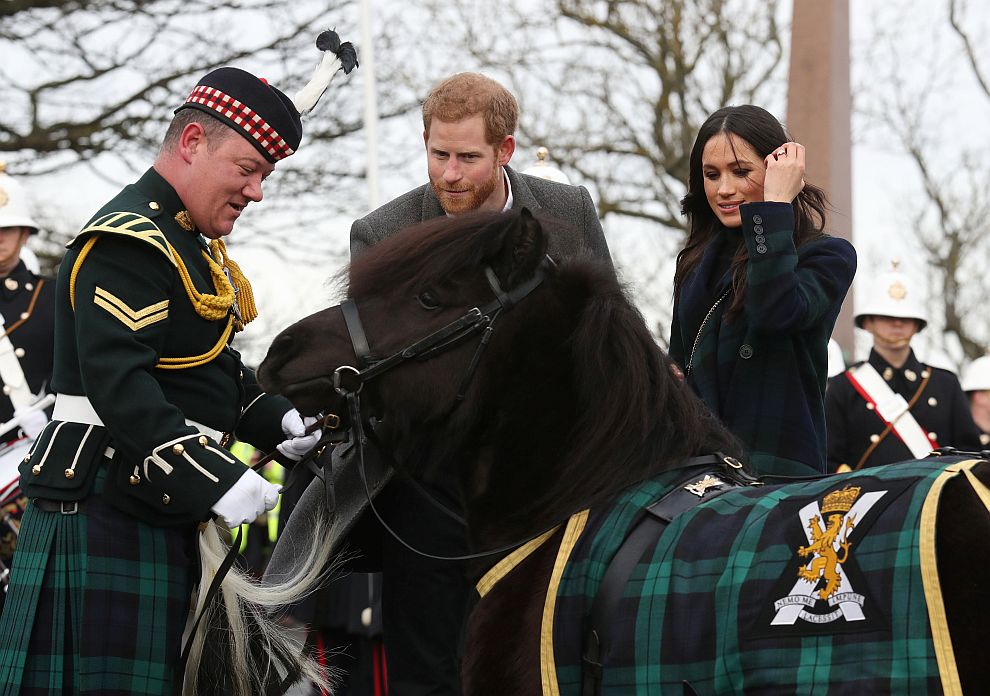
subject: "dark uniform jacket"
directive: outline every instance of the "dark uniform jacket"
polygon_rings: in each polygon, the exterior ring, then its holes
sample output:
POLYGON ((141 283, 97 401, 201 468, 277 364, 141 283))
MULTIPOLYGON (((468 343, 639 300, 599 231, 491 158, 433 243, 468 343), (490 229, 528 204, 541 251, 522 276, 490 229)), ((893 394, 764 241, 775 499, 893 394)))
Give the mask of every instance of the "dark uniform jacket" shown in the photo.
MULTIPOLYGON (((894 368, 874 350, 867 360, 885 380, 893 391, 901 395, 909 404, 914 401, 910 411, 917 422, 939 446, 950 446, 961 450, 978 451, 980 447, 980 433, 972 418, 968 403, 956 376, 951 372, 919 363, 912 350, 902 368, 894 368), (930 378, 919 393, 927 374, 930 378)), ((885 434, 885 422, 857 391, 847 377, 847 372, 830 378, 826 395, 826 413, 828 429, 828 471, 835 471, 844 463, 855 470, 863 455, 878 441, 862 467, 876 466, 915 458, 907 447, 892 431, 885 434)))
MULTIPOLYGON (((715 415, 743 442, 754 470, 764 474, 806 475, 825 471, 826 444, 824 398, 827 370, 827 344, 841 305, 856 271, 856 253, 848 241, 827 236, 794 248, 794 211, 788 203, 763 202, 741 205, 742 229, 725 233, 743 235, 749 256, 744 312, 729 321, 725 315, 732 302, 731 291, 714 310, 707 284, 720 246, 714 238, 675 299, 669 354, 684 370, 689 383, 715 415)), ((731 271, 725 273, 716 285, 716 298, 731 289, 731 271)))
POLYGON ((284 439, 280 417, 292 407, 284 398, 262 394, 251 371, 243 367, 239 354, 229 346, 233 321, 230 310, 208 319, 195 309, 191 297, 219 294, 205 257, 206 241, 196 232, 185 228, 178 222, 185 207, 172 187, 152 168, 100 210, 70 245, 59 272, 56 304, 54 389, 58 394, 86 396, 105 427, 90 430, 86 423, 52 421, 39 438, 30 461, 22 465, 22 484, 29 496, 63 500, 84 499, 105 452, 112 455, 104 494, 113 505, 153 525, 179 525, 206 519, 212 506, 244 472, 244 466, 215 440, 185 422, 189 419, 269 451, 284 439), (70 478, 66 469, 75 457, 76 470, 70 478))
MULTIPOLYGON (((55 284, 53 280, 39 276, 29 271, 21 260, 6 278, 0 279, 0 312, 4 320, 4 331, 9 338, 30 390, 36 396, 43 390, 48 391, 52 374, 54 342, 54 310, 55 284)), ((8 395, 9 391, 5 386, 0 388, 0 423, 8 421, 14 415, 14 407, 8 395)), ((16 438, 16 431, 0 433, 0 443, 16 438)))

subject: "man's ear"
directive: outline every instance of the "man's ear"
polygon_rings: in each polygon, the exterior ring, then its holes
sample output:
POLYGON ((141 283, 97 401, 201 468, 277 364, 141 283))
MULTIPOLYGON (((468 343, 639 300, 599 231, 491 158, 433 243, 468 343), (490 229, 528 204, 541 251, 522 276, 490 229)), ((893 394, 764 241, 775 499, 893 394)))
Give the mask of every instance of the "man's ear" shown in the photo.
POLYGON ((178 150, 181 157, 187 163, 191 163, 193 156, 201 149, 206 147, 206 136, 204 128, 198 123, 192 122, 184 127, 179 137, 178 150))
POLYGON ((496 148, 496 160, 499 166, 504 166, 509 162, 514 153, 515 145, 514 136, 508 134, 496 148))
POLYGON ((496 248, 491 263, 493 269, 506 289, 514 287, 532 276, 546 254, 547 240, 543 227, 527 208, 512 210, 499 216, 498 220, 489 225, 494 237, 493 244, 496 248))

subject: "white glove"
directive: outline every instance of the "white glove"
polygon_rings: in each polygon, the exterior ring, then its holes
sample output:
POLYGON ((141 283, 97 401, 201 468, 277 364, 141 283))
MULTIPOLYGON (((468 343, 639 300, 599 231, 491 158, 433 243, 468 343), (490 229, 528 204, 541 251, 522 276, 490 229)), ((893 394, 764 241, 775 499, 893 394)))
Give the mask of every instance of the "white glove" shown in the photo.
POLYGON ((36 409, 30 410, 28 408, 15 410, 14 416, 18 418, 20 427, 30 440, 35 440, 49 421, 48 417, 43 409, 36 409))
POLYGON ((248 468, 235 483, 217 502, 211 509, 231 530, 241 524, 252 522, 260 515, 276 506, 280 489, 252 470, 248 468))
POLYGON ((306 428, 316 423, 319 419, 315 417, 302 417, 296 409, 292 409, 283 416, 281 426, 288 439, 276 446, 277 450, 286 457, 294 461, 298 461, 318 443, 321 435, 319 430, 306 434, 306 428))

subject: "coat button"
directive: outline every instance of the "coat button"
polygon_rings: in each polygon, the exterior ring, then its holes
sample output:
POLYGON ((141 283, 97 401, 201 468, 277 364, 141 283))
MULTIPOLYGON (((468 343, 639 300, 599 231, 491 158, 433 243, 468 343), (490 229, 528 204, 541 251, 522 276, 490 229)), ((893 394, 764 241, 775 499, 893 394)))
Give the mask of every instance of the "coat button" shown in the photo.
POLYGON ((758 244, 756 248, 757 253, 761 254, 761 255, 766 253, 768 249, 766 245, 764 244, 758 244))
POLYGON ((752 347, 748 344, 743 344, 739 349, 738 353, 741 358, 745 359, 749 359, 753 356, 754 352, 752 347))
POLYGON ((4 395, 8 395, 10 394, 12 390, 10 386, 8 385, 4 385, 1 391, 4 395))
POLYGON ((938 403, 937 399, 934 397, 930 397, 928 400, 928 405, 932 407, 937 407, 938 403))
POLYGON ((171 499, 169 495, 167 494, 163 494, 162 497, 162 502, 164 505, 168 505, 170 503, 171 499))
POLYGON ((761 225, 763 221, 763 218, 759 215, 754 215, 752 219, 755 224, 757 225, 761 225))
POLYGON ((71 480, 74 478, 75 474, 74 470, 70 468, 68 468, 64 470, 64 475, 66 479, 71 480))
POLYGON ((933 431, 932 431, 928 433, 928 435, 929 439, 933 441, 933 442, 937 440, 937 433, 933 431))
POLYGON ((17 358, 21 358, 24 357, 25 353, 24 349, 19 347, 15 349, 14 353, 17 358))
POLYGON ((756 224, 753 229, 754 233, 757 234, 762 234, 764 230, 763 229, 762 225, 758 224, 756 224))
POLYGON ((866 408, 872 412, 875 408, 875 404, 871 402, 867 402, 866 404, 866 408))
POLYGON ((15 279, 11 278, 7 278, 4 282, 5 287, 9 290, 13 291, 17 289, 19 285, 15 279))
POLYGON ((29 291, 32 291, 34 288, 34 284, 29 282, 25 284, 25 289, 29 291))
POLYGON ((184 447, 182 444, 175 444, 172 449, 174 454, 177 455, 181 455, 185 452, 184 447))
POLYGON ((872 434, 869 439, 871 443, 877 443, 880 439, 880 438, 879 434, 872 434))
POLYGON ((765 236, 761 234, 757 234, 754 238, 757 243, 762 244, 766 242, 766 238, 765 236))
POLYGON ((133 486, 140 484, 141 480, 140 476, 137 474, 132 474, 129 478, 129 484, 133 486))
POLYGON ((155 201, 151 201, 148 205, 151 210, 155 210, 156 211, 160 209, 160 204, 155 201))

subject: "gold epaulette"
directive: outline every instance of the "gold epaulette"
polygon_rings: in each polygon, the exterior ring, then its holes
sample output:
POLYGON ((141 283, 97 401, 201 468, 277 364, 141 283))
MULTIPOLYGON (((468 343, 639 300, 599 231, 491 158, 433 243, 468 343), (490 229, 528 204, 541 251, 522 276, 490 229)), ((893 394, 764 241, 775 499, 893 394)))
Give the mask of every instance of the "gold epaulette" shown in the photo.
POLYGON ((67 246, 71 247, 86 237, 96 233, 107 233, 120 234, 138 239, 150 244, 166 256, 174 267, 178 265, 175 253, 167 241, 163 232, 151 219, 134 212, 115 212, 106 214, 95 220, 80 232, 67 246))

